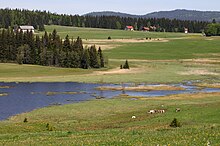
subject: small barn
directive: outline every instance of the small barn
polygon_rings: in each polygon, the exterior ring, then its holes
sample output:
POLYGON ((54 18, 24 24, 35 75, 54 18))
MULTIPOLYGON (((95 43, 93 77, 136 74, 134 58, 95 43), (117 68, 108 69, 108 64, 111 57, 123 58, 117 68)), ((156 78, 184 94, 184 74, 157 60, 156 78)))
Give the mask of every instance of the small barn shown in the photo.
POLYGON ((133 31, 134 29, 134 27, 132 26, 127 26, 126 25, 125 30, 129 31, 133 31))
POLYGON ((31 30, 34 34, 34 30, 35 30, 33 26, 19 26, 17 29, 17 31, 21 32, 22 30, 23 33, 29 31, 27 32, 31 32, 31 30))
POLYGON ((150 31, 150 28, 148 27, 142 27, 142 31, 150 31))
POLYGON ((184 28, 184 33, 187 34, 188 34, 188 28, 184 28))

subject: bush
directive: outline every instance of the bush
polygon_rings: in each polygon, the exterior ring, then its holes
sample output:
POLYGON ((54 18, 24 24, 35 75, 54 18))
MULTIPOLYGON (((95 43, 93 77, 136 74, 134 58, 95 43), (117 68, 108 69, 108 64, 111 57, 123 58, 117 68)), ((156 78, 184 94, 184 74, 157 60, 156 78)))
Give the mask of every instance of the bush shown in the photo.
POLYGON ((47 130, 50 131, 54 131, 55 129, 55 127, 51 126, 48 122, 46 125, 47 130))
POLYGON ((123 69, 130 69, 127 59, 123 67, 123 69))
POLYGON ((177 128, 177 127, 181 127, 181 125, 179 121, 175 118, 174 118, 170 125, 170 127, 177 128))
POLYGON ((28 121, 26 117, 23 122, 25 123, 29 122, 28 121))

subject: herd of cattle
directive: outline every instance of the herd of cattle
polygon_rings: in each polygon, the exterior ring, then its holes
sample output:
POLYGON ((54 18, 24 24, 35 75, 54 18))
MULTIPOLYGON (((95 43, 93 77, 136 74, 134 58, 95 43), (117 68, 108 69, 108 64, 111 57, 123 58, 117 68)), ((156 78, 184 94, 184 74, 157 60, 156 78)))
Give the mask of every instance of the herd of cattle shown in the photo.
MULTIPOLYGON (((152 109, 154 110, 149 110, 148 113, 150 114, 161 113, 161 114, 166 112, 166 110, 164 109, 152 109)), ((182 110, 180 108, 176 108, 175 110, 176 112, 180 112, 182 110)), ((137 116, 132 116, 132 119, 135 119, 136 117, 137 116)))
MULTIPOLYGON (((160 113, 165 113, 167 111, 164 109, 152 109, 154 110, 149 110, 148 112, 149 114, 160 113)), ((174 111, 179 112, 182 110, 180 108, 175 108, 177 109, 174 111)))

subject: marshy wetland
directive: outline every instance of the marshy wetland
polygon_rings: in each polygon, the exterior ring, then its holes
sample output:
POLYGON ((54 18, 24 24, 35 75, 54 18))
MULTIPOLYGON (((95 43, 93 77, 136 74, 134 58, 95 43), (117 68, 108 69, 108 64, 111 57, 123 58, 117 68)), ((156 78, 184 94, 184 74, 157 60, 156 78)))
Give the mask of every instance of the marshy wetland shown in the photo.
POLYGON ((220 88, 204 87, 194 85, 190 82, 186 82, 181 84, 172 84, 168 85, 160 84, 134 84, 130 83, 116 84, 97 84, 87 83, 65 82, 66 83, 58 82, 54 82, 48 83, 44 82, 28 83, 6 83, 0 82, 0 96, 2 96, 0 99, 0 108, 1 106, 0 114, 0 121, 8 118, 11 116, 36 109, 49 106, 68 104, 97 99, 106 98, 112 98, 121 96, 123 97, 150 98, 173 95, 182 94, 208 93, 220 92, 220 88))

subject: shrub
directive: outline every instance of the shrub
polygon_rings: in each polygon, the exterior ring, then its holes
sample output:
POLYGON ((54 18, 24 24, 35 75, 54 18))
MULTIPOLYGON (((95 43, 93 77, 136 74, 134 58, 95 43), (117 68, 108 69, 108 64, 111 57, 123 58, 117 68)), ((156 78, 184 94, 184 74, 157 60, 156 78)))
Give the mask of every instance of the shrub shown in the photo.
POLYGON ((50 131, 54 131, 55 129, 55 127, 51 126, 48 122, 46 125, 47 130, 50 131))
POLYGON ((127 59, 123 67, 123 69, 130 69, 127 59))
POLYGON ((175 118, 174 118, 170 125, 170 127, 176 128, 177 127, 181 127, 181 125, 179 121, 175 118))
POLYGON ((28 121, 26 117, 23 122, 25 123, 29 122, 28 121))

